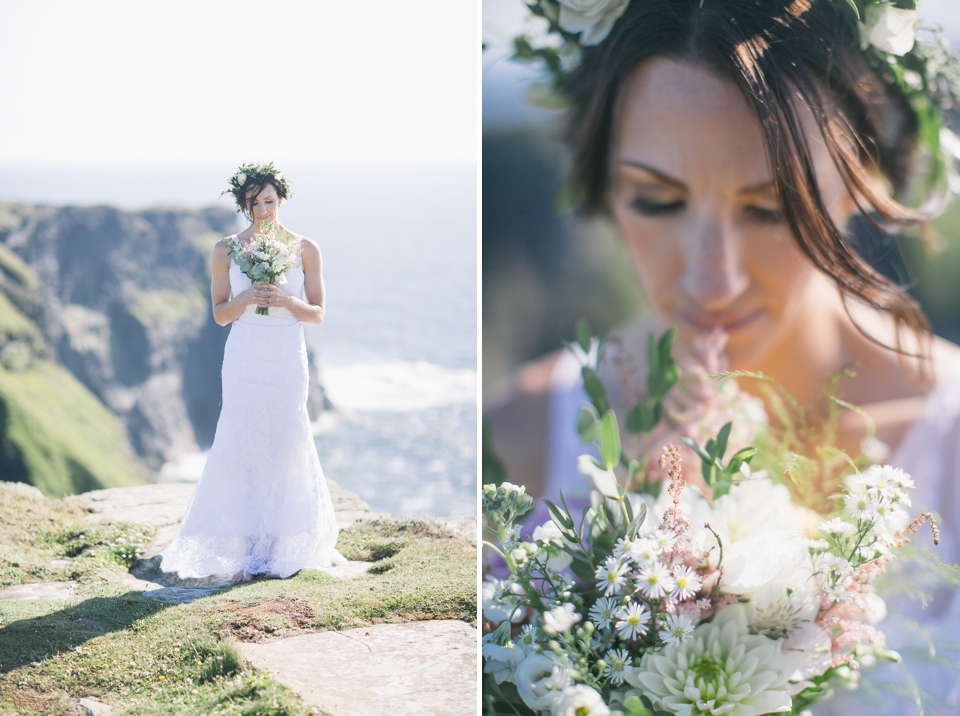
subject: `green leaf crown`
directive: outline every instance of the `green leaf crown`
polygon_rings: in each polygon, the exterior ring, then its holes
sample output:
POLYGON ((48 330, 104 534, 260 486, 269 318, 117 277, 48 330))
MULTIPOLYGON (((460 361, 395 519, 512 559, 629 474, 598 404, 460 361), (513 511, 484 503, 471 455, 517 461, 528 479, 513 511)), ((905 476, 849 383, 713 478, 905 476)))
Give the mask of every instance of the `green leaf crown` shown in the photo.
POLYGON ((267 163, 249 163, 240 165, 235 173, 228 181, 228 186, 221 192, 221 196, 225 194, 231 194, 236 201, 238 214, 244 210, 246 195, 246 190, 254 181, 267 180, 281 188, 286 198, 292 197, 292 190, 288 179, 275 167, 273 162, 267 163))

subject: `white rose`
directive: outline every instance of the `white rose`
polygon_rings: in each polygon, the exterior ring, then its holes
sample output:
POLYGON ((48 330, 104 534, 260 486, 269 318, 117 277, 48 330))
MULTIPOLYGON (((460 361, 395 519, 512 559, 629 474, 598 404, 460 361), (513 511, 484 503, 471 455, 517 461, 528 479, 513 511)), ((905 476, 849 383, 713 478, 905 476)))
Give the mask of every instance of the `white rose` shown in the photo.
POLYGON ((237 176, 237 178, 238 184, 242 186, 246 181, 246 176, 243 172, 237 176))
POLYGON ((900 56, 904 55, 912 49, 915 43, 915 33, 919 18, 919 11, 898 8, 880 4, 870 4, 865 8, 863 21, 860 25, 861 43, 864 48, 870 44, 881 51, 900 56))
POLYGON ((571 33, 581 33, 579 40, 581 44, 587 46, 596 45, 603 41, 609 34, 614 24, 627 8, 630 0, 559 0, 560 7, 559 24, 562 29, 571 33))
POLYGON ((562 694, 552 706, 551 716, 610 716, 610 711, 598 691, 586 686, 578 685, 564 690, 562 694))
POLYGON ((619 499, 618 482, 612 470, 607 470, 597 465, 593 457, 589 455, 581 455, 578 460, 578 469, 580 473, 592 479, 597 490, 605 496, 615 499, 619 499))
POLYGON ((542 541, 548 545, 543 551, 548 555, 547 568, 555 572, 559 572, 567 568, 572 562, 572 556, 566 552, 562 551, 562 547, 566 542, 559 528, 552 519, 542 525, 535 528, 532 536, 534 541, 538 542, 542 541))
POLYGON ((514 679, 519 694, 525 703, 535 711, 540 711, 550 709, 555 701, 559 698, 566 687, 571 684, 571 679, 566 668, 553 659, 543 654, 531 653, 516 668, 514 679))
POLYGON ((512 681, 515 667, 524 659, 524 651, 511 642, 506 646, 502 646, 493 641, 493 633, 485 635, 482 639, 481 651, 484 662, 484 672, 490 674, 498 684, 507 681, 512 681))
POLYGON ((544 626, 547 633, 555 634, 565 632, 581 621, 581 616, 576 612, 573 604, 569 603, 565 603, 543 614, 544 626))

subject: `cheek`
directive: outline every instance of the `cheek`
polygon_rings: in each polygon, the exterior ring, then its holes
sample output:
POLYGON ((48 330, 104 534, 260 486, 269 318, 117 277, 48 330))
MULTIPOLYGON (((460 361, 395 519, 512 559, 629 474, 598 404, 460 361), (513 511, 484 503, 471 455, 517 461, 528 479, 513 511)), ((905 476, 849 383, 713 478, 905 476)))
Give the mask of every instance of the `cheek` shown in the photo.
POLYGON ((614 206, 613 211, 614 220, 627 249, 635 273, 648 300, 655 305, 666 294, 665 287, 671 284, 681 275, 683 268, 682 242, 674 222, 667 220, 652 220, 639 216, 633 211, 627 208, 614 206))
POLYGON ((746 242, 744 257, 752 283, 766 296, 769 309, 778 314, 783 312, 803 295, 817 272, 811 262, 798 248, 786 227, 779 227, 759 233, 746 242))

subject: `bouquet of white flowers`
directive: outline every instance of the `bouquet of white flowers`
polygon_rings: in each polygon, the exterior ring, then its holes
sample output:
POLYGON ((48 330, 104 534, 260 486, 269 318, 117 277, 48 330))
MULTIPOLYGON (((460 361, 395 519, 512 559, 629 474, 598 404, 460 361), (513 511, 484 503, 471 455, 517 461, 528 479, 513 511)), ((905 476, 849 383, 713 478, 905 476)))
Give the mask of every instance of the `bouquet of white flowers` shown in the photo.
MULTIPOLYGON (((245 246, 236 238, 227 239, 230 254, 241 270, 253 282, 263 282, 276 285, 287 283, 285 272, 296 264, 295 242, 296 237, 286 232, 278 232, 271 222, 263 226, 263 231, 254 235, 251 241, 245 246)), ((258 306, 255 313, 259 315, 268 315, 269 309, 264 306, 258 306)))
MULTIPOLYGON (((725 457, 733 425, 728 421, 703 447, 688 437, 681 439, 701 459, 699 486, 684 478, 680 446, 666 443, 658 459, 666 491, 645 477, 643 463, 623 456, 620 428, 593 367, 584 366, 585 386, 593 404, 583 407, 578 427, 582 441, 593 444, 599 457, 581 455, 579 470, 594 483, 590 501, 576 520, 561 495, 561 506, 546 500, 551 519, 523 539, 518 519, 533 508, 533 500, 510 482, 483 485, 483 505, 497 543, 484 543, 503 560, 509 573, 486 578, 482 597, 487 631, 482 640, 486 713, 567 716, 645 716, 660 714, 752 716, 779 712, 798 712, 821 698, 832 681, 855 683, 859 660, 897 659, 874 626, 887 612, 871 584, 918 525, 929 520, 936 542, 939 536, 931 514, 909 517, 911 477, 891 466, 848 464, 849 473, 820 514, 795 502, 786 484, 750 467, 755 459, 770 465, 771 457, 748 445, 725 457)), ((682 379, 671 355, 673 331, 656 342, 651 335, 646 398, 628 413, 629 432, 650 434, 672 407, 667 395, 682 379)), ((589 337, 579 342, 589 354, 589 337)))

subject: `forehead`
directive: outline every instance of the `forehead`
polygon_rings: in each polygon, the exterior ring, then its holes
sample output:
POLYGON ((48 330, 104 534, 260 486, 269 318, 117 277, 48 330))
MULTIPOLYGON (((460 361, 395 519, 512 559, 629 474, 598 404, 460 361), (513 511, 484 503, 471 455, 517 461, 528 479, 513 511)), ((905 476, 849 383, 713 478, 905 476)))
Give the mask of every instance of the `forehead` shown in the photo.
POLYGON ((258 192, 251 190, 247 192, 247 200, 251 201, 255 199, 264 200, 271 197, 276 198, 277 196, 276 188, 272 184, 268 183, 258 192))
POLYGON ((616 161, 633 160, 653 167, 690 185, 706 176, 727 178, 743 186, 760 184, 770 180, 771 176, 758 118, 736 85, 694 64, 657 57, 646 61, 635 69, 625 85, 618 115, 616 161))

